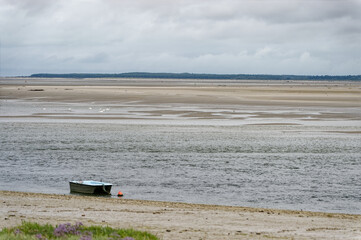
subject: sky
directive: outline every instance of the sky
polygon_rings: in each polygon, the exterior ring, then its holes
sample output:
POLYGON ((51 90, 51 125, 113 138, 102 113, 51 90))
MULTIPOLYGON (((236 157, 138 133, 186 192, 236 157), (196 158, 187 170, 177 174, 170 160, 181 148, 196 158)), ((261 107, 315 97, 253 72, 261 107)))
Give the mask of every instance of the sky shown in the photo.
POLYGON ((361 0, 195 0, 4 0, 0 0, 0 76, 24 76, 36 73, 99 73, 154 72, 234 74, 284 74, 307 75, 361 75, 361 0))

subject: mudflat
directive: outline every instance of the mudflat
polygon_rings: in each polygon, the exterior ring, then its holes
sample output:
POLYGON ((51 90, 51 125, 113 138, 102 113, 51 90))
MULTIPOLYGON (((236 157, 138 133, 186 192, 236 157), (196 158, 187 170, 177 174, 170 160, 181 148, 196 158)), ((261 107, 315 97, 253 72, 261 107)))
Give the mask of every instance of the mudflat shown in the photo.
POLYGON ((24 220, 45 223, 58 224, 68 222, 81 222, 86 225, 105 225, 113 227, 130 228, 148 231, 155 234, 162 239, 302 239, 361 239, 361 215, 324 213, 254 208, 236 207, 168 202, 147 201, 86 196, 64 195, 57 195, 4 191, 0 191, 0 228, 15 226, 19 224, 24 220))

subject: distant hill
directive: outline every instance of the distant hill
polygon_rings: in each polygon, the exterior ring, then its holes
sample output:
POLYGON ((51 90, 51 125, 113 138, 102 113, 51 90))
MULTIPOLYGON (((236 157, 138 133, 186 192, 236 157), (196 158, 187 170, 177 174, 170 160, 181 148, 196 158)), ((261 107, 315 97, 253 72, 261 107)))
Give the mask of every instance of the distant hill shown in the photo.
POLYGON ((340 81, 344 80, 351 81, 361 81, 361 75, 346 75, 342 76, 338 75, 334 76, 328 75, 279 75, 257 74, 204 74, 182 73, 160 73, 138 72, 132 72, 128 73, 105 74, 99 73, 67 73, 61 74, 41 73, 33 74, 29 77, 48 78, 143 78, 178 79, 218 79, 245 80, 327 80, 340 81))

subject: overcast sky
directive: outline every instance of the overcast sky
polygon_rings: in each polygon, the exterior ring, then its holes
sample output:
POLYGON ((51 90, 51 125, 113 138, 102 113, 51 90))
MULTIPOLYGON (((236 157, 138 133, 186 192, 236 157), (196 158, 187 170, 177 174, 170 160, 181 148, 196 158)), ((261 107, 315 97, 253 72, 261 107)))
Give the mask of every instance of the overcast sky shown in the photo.
POLYGON ((57 73, 83 72, 104 73, 115 73, 141 71, 150 72, 230 73, 265 74, 286 74, 347 75, 361 74, 361 0, 197 0, 0 0, 0 76, 27 75, 40 72, 57 73))

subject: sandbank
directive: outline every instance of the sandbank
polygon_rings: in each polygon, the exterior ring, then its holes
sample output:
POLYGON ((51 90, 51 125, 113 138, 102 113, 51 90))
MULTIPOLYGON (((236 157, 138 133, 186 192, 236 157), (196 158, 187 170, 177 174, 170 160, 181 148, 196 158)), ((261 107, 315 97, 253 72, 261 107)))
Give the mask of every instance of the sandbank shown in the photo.
MULTIPOLYGON (((361 120, 361 82, 273 81, 244 81, 208 80, 138 79, 47 79, 17 78, 11 79, 3 78, 0 82, 0 100, 4 101, 11 100, 20 100, 28 102, 41 102, 51 104, 58 103, 83 105, 94 111, 80 111, 55 109, 52 113, 45 105, 41 111, 37 111, 27 115, 21 114, 8 114, 4 112, 0 114, 0 118, 25 118, 72 119, 100 119, 117 120, 146 118, 147 119, 171 119, 175 117, 183 119, 229 119, 236 120, 249 119, 249 115, 254 119, 300 119, 304 122, 308 121, 329 120, 361 120), (113 107, 111 111, 105 111, 99 107, 107 105, 113 107)), ((268 121, 267 124, 274 124, 276 121, 268 121)), ((282 121, 275 124, 285 124, 282 121)), ((289 124, 296 124, 292 120, 289 124)))

